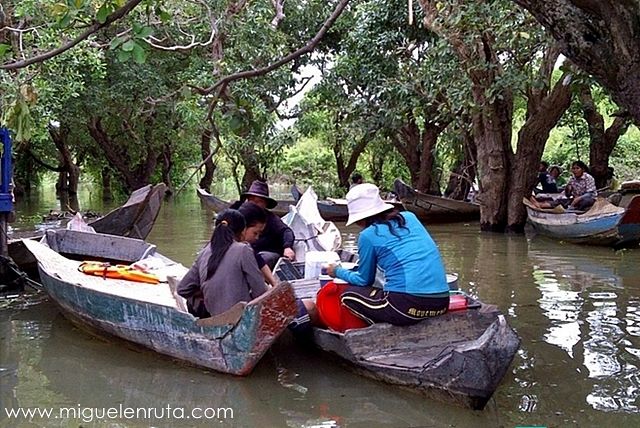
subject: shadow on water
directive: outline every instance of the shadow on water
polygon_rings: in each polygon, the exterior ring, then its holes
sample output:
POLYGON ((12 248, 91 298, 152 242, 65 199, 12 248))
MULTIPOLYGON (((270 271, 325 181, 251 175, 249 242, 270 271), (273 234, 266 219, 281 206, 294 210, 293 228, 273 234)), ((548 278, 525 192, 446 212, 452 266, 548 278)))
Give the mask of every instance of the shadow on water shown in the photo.
MULTIPOLYGON (((473 427, 637 425, 638 386, 640 271, 640 251, 614 252, 610 250, 575 246, 542 239, 479 233, 477 224, 430 225, 428 229, 440 247, 448 271, 459 273, 459 286, 485 301, 498 305, 523 341, 512 366, 484 412, 474 412, 428 400, 416 394, 356 376, 318 352, 296 348, 284 340, 271 350, 249 378, 235 378, 184 365, 149 352, 132 351, 121 343, 111 343, 93 338, 69 324, 51 303, 0 306, 0 397, 3 407, 115 407, 136 407, 233 408, 234 418, 219 422, 219 426, 312 427, 473 427)), ((165 204, 149 239, 166 255, 189 266, 209 237, 213 214, 200 206, 194 191, 165 204)), ((95 421, 90 426, 175 426, 179 420, 139 420, 95 421)), ((79 426, 79 421, 48 421, 14 423, 0 413, 0 426, 79 426)), ((346 246, 355 247, 358 229, 342 225, 346 246)), ((199 425, 192 420, 181 425, 199 425)))

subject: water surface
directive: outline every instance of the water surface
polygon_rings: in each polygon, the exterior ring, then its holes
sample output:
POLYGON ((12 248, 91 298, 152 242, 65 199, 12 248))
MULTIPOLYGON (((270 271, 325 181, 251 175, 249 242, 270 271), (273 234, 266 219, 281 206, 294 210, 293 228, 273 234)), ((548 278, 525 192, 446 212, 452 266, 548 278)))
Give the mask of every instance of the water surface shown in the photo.
MULTIPOLYGON (((243 427, 426 427, 605 426, 640 426, 638 388, 640 384, 638 365, 640 350, 640 250, 617 252, 554 242, 543 238, 479 233, 477 223, 427 226, 442 251, 448 271, 459 273, 460 287, 487 302, 498 305, 521 338, 522 344, 507 375, 484 411, 472 411, 428 400, 417 394, 356 376, 317 351, 302 350, 285 341, 270 351, 251 376, 241 379, 187 366, 150 352, 130 349, 126 344, 98 339, 72 326, 44 296, 32 295, 0 302, 0 407, 98 408, 122 406, 131 407, 233 408, 233 418, 209 421, 207 425, 243 427)), ((212 214, 201 207, 193 191, 165 203, 149 239, 166 255, 188 265, 210 236, 212 214)), ((205 421, 166 419, 126 419, 90 421, 50 419, 29 421, 9 419, 1 408, 0 426, 203 426, 205 421)), ((39 215, 54 207, 55 199, 42 197, 34 202, 19 205, 21 220, 13 226, 24 229, 38 222, 39 215)), ((358 230, 341 226, 346 242, 352 245, 358 230)))

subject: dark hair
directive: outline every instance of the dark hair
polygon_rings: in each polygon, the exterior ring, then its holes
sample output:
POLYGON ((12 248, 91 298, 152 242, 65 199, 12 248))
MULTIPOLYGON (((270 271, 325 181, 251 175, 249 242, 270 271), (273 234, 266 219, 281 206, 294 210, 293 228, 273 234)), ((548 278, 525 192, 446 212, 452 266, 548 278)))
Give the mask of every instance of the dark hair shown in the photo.
POLYGON ((230 209, 226 209, 218 213, 215 222, 215 228, 210 240, 211 255, 208 261, 206 279, 211 278, 214 274, 227 251, 233 242, 239 239, 246 226, 245 220, 243 216, 238 210, 230 209))
POLYGON ((559 175, 561 174, 561 170, 559 166, 555 165, 554 165, 549 169, 549 173, 551 173, 554 169, 557 170, 559 175))
POLYGON ((251 202, 247 201, 240 206, 237 210, 244 216, 245 222, 245 226, 246 228, 254 226, 257 224, 261 224, 266 223, 267 219, 267 212, 261 207, 251 202))
POLYGON ((360 173, 356 172, 351 176, 351 180, 353 184, 361 184, 359 183, 363 180, 363 176, 360 173))
POLYGON ((377 229, 377 225, 386 225, 389 229, 390 233, 395 236, 399 237, 393 223, 397 223, 398 227, 406 229, 406 221, 397 209, 393 208, 370 217, 365 219, 365 228, 373 225, 377 229))
POLYGON ((540 161, 540 164, 544 166, 546 170, 547 167, 548 169, 549 163, 545 161, 544 161, 540 161))
POLYGON ((589 173, 589 169, 588 167, 583 161, 577 160, 572 163, 572 168, 573 166, 577 166, 580 168, 585 172, 589 173))

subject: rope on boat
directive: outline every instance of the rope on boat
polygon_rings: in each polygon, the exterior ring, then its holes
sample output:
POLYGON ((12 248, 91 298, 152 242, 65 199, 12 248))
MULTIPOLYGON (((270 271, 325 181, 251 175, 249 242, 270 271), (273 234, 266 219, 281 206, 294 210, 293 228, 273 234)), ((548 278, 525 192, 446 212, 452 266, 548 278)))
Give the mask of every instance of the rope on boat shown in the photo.
POLYGON ((0 269, 4 269, 5 274, 3 275, 2 282, 0 285, 0 291, 15 289, 23 291, 26 285, 36 290, 39 291, 43 289, 42 285, 37 282, 30 279, 26 273, 20 269, 16 263, 9 257, 3 256, 0 255, 0 269), (8 272, 12 272, 13 275, 8 275, 8 272), (8 282, 7 279, 11 279, 8 282))

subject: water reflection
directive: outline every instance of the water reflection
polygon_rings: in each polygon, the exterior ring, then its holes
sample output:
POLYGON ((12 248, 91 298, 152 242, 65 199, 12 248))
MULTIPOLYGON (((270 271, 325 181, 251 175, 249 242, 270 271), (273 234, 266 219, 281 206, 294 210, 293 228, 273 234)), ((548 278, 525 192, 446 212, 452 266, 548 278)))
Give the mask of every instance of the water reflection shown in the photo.
MULTIPOLYGON (((121 403, 132 407, 170 404, 187 408, 231 405, 236 411, 234 421, 214 422, 222 426, 358 427, 380 427, 577 426, 637 426, 640 343, 640 251, 614 252, 610 250, 566 245, 549 240, 480 233, 477 223, 427 226, 441 250, 448 271, 458 272, 460 287, 500 307, 523 341, 513 364, 485 411, 478 413, 430 401, 421 396, 354 375, 321 354, 296 348, 284 343, 268 354, 249 378, 238 379, 184 366, 149 352, 132 351, 122 344, 99 341, 72 327, 50 303, 0 303, 0 398, 2 406, 112 406, 121 403)), ((192 264, 195 254, 210 237, 212 213, 202 209, 195 194, 184 192, 176 200, 165 203, 149 239, 165 254, 185 264, 192 264)), ((176 426, 176 421, 148 421, 120 420, 90 424, 94 426, 176 426)), ((338 224, 348 245, 354 245, 359 229, 338 224)), ((28 208, 40 214, 53 207, 44 200, 28 208)), ((35 425, 58 426, 81 425, 76 421, 49 421, 35 425)), ((10 423, 0 409, 0 426, 28 426, 27 422, 10 423)), ((83 207, 101 210, 82 199, 83 207)))
POLYGON ((541 294, 539 303, 544 315, 550 321, 544 336, 544 341, 567 352, 568 357, 576 360, 576 370, 581 371, 580 360, 584 366, 590 389, 585 398, 586 402, 598 410, 637 411, 638 400, 639 374, 637 364, 638 335, 636 330, 637 314, 636 298, 624 289, 624 278, 617 272, 626 267, 621 261, 625 254, 605 249, 586 248, 573 245, 552 242, 541 238, 529 242, 529 257, 533 264, 533 277, 541 294), (632 326, 630 331, 626 325, 632 326))

